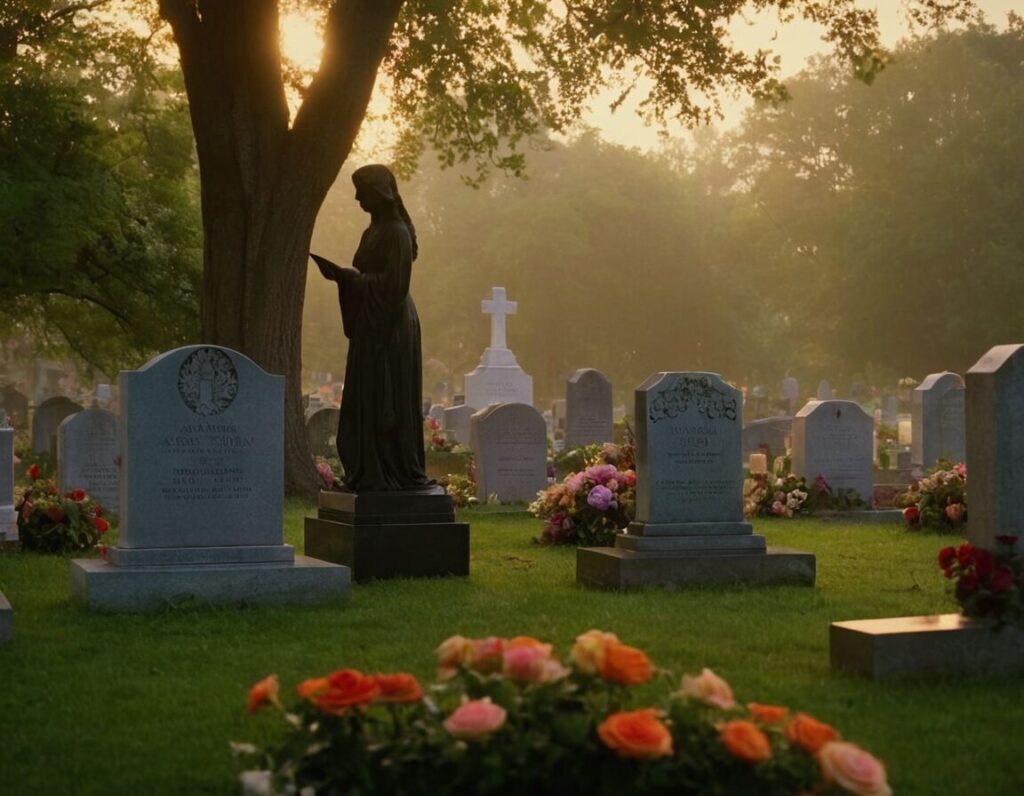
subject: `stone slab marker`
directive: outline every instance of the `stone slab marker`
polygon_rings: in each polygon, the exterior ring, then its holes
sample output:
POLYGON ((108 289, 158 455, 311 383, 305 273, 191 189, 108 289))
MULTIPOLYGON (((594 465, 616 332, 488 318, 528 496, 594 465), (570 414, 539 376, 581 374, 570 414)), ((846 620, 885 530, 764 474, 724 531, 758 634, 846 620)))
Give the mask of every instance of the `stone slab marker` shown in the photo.
POLYGON ((823 379, 819 382, 816 393, 817 400, 828 400, 832 398, 832 390, 828 380, 823 379))
POLYGON ((442 428, 451 440, 459 444, 467 446, 470 444, 470 433, 471 419, 476 410, 464 404, 445 408, 443 417, 442 428))
POLYGON ((14 471, 13 466, 15 429, 5 426, 2 418, 0 418, 0 544, 7 542, 17 542, 19 537, 14 506, 13 493, 14 471))
POLYGON ((473 415, 471 422, 471 443, 474 454, 477 480, 477 497, 482 502, 494 493, 500 502, 529 502, 535 499, 538 492, 547 487, 547 449, 546 426, 542 415, 531 406, 523 404, 500 404, 485 408, 473 415))
POLYGON ((566 449, 591 444, 599 444, 613 441, 612 384, 605 374, 598 370, 590 368, 576 370, 568 380, 566 386, 566 414, 565 445, 566 449))
POLYGON ((787 440, 791 440, 793 419, 789 416, 776 416, 752 421, 743 428, 743 442, 742 447, 744 460, 752 453, 762 452, 762 445, 766 445, 772 457, 786 454, 787 440))
POLYGON ((780 395, 788 402, 790 414, 794 414, 799 403, 799 383, 797 379, 793 377, 787 377, 780 382, 780 395))
POLYGON ((283 423, 284 377, 266 373, 244 355, 226 348, 198 344, 158 355, 139 370, 120 373, 119 443, 121 468, 118 546, 109 549, 107 559, 78 559, 71 561, 71 594, 94 610, 132 613, 192 599, 201 603, 310 602, 347 595, 350 579, 349 568, 294 554, 292 546, 283 544, 283 423))
POLYGON ((938 459, 946 459, 954 463, 963 462, 966 456, 965 397, 964 381, 958 374, 947 371, 928 375, 913 392, 912 421, 911 464, 925 469, 934 467, 938 459))
POLYGON ((797 551, 767 550, 765 541, 742 516, 742 394, 712 372, 664 372, 651 375, 635 390, 637 462, 636 517, 625 533, 617 535, 614 547, 580 548, 577 552, 577 581, 583 585, 615 589, 656 585, 672 588, 689 585, 728 582, 814 584, 815 556, 797 551))
POLYGON ((872 474, 872 454, 873 420, 856 402, 843 400, 809 401, 794 417, 792 440, 792 472, 798 477, 804 477, 810 486, 820 474, 833 489, 855 489, 862 500, 870 505, 873 493, 872 474))
POLYGON ((482 301, 482 311, 491 316, 491 338, 489 347, 484 351, 478 367, 464 377, 465 403, 477 409, 496 403, 518 403, 533 404, 533 390, 532 377, 525 373, 519 365, 513 352, 508 349, 506 341, 506 317, 517 312, 517 303, 507 300, 505 287, 493 287, 491 299, 482 301))
POLYGON ((994 549, 996 535, 1018 536, 1018 550, 1024 535, 1024 344, 994 346, 966 373, 966 453, 969 484, 969 510, 968 537, 973 546, 994 549))
POLYGON ((307 412, 306 425, 305 425, 307 440, 312 455, 327 458, 338 457, 337 440, 340 410, 332 407, 323 407, 307 412))
POLYGON ((83 407, 65 396, 57 396, 44 401, 36 408, 32 421, 32 449, 38 453, 46 453, 52 456, 56 456, 56 436, 58 427, 63 420, 70 415, 82 411, 83 407))
POLYGON ((85 409, 62 420, 57 433, 57 471, 58 487, 62 493, 75 489, 83 489, 95 500, 112 512, 117 512, 119 500, 119 482, 117 420, 113 414, 104 409, 85 409))

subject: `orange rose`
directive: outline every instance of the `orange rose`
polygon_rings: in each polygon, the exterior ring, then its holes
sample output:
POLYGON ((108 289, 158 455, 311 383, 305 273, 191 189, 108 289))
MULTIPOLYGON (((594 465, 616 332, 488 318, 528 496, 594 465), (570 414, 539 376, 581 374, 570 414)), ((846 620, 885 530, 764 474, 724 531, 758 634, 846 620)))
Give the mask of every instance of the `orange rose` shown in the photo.
POLYGON ((830 784, 834 783, 847 792, 859 796, 891 796, 892 791, 888 784, 884 765, 870 754, 851 743, 831 740, 823 745, 817 755, 818 761, 825 781, 830 784))
POLYGON ((405 673, 396 673, 394 674, 378 674, 373 677, 379 689, 377 700, 381 702, 404 703, 416 702, 422 699, 423 693, 421 686, 413 675, 405 673))
POLYGON ((333 673, 327 677, 304 681, 298 686, 299 695, 313 702, 321 711, 339 716, 352 706, 364 706, 372 702, 380 693, 380 689, 374 677, 366 676, 354 669, 344 669, 333 673))
POLYGON ((610 643, 605 648, 598 669, 600 676, 606 680, 624 685, 634 685, 649 681, 653 676, 653 665, 645 653, 640 649, 619 643, 610 643))
POLYGON ((783 723, 787 717, 789 712, 787 708, 779 706, 767 705, 752 702, 747 704, 748 709, 752 718, 764 724, 773 725, 783 723))
POLYGON ((577 670, 585 674, 593 675, 598 673, 607 647, 612 644, 619 644, 619 639, 614 633, 608 633, 593 629, 577 637, 569 655, 577 670))
POLYGON ((649 708, 615 713, 606 718, 598 728, 598 733, 603 743, 621 757, 649 760, 673 754, 673 741, 669 730, 658 717, 659 713, 656 709, 649 708))
POLYGON ((511 649, 525 647, 541 650, 546 655, 550 656, 553 648, 551 644, 547 644, 528 636, 517 636, 505 642, 505 649, 511 649))
POLYGON ((720 738, 727 750, 735 757, 748 763, 755 764, 771 758, 770 742, 763 732, 752 722, 744 720, 732 720, 719 725, 720 738))
POLYGON ((273 674, 256 683, 249 691, 247 703, 247 709, 249 713, 253 713, 268 703, 279 705, 278 697, 279 691, 279 683, 277 675, 273 674))
POLYGON ((436 651, 441 678, 449 678, 454 675, 455 670, 467 664, 472 660, 474 647, 473 641, 460 635, 454 635, 443 641, 436 651))
POLYGON ((718 676, 710 669, 705 667, 700 675, 696 677, 684 675, 682 679, 681 690, 684 696, 724 710, 732 709, 735 705, 734 695, 728 683, 718 676))
POLYGON ((790 743, 800 747, 813 754, 817 753, 825 743, 838 739, 838 732, 832 727, 802 713, 797 713, 786 727, 786 736, 790 743))

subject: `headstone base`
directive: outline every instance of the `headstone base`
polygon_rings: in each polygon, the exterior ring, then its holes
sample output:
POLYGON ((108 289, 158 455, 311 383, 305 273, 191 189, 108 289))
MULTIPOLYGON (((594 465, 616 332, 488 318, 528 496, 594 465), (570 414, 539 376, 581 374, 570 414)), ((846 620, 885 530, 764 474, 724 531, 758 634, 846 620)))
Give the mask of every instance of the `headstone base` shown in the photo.
POLYGON ((411 492, 367 493, 320 492, 318 517, 307 517, 305 523, 305 549, 308 554, 350 567, 354 581, 363 582, 377 578, 449 576, 469 576, 469 524, 456 522, 451 498, 440 486, 426 490, 411 492))
POLYGON ((74 559, 70 562, 71 596, 92 610, 115 613, 137 613, 174 605, 188 601, 217 604, 290 603, 313 603, 346 598, 350 591, 351 574, 349 568, 304 556, 294 556, 294 562, 280 563, 175 565, 171 566, 117 566, 100 559, 74 559))
POLYGON ((1 591, 0 594, 0 644, 8 643, 13 641, 13 611, 10 604, 1 591))
POLYGON ((934 615, 835 622, 830 625, 830 655, 832 667, 879 680, 902 677, 984 675, 1007 675, 1024 672, 1024 630, 1007 626, 996 632, 990 624, 966 618, 959 614, 934 615))
POLYGON ((577 583, 583 586, 611 590, 627 590, 652 586, 673 590, 690 586, 718 584, 781 585, 798 585, 813 586, 815 581, 815 556, 811 553, 783 548, 770 548, 762 552, 645 552, 628 550, 620 547, 577 548, 577 583))

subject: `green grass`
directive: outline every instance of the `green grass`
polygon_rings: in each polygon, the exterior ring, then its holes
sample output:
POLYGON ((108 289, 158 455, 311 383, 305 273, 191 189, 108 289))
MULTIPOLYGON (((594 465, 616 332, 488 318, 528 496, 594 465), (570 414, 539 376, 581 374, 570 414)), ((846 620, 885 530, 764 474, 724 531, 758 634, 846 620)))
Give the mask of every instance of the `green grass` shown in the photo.
MULTIPOLYGON (((267 741, 281 729, 272 714, 246 717, 243 704, 250 684, 275 671, 288 691, 301 679, 348 665, 370 671, 407 670, 428 681, 433 677, 433 648, 453 632, 469 636, 529 634, 551 641, 564 652, 576 634, 594 627, 614 631, 677 676, 709 666, 730 682, 740 700, 785 704, 828 721, 886 761, 895 791, 902 794, 1024 794, 1024 684, 1019 680, 965 680, 877 684, 830 671, 827 638, 829 621, 952 611, 954 607, 934 560, 938 548, 952 540, 929 534, 911 535, 894 526, 845 526, 838 523, 765 521, 758 526, 772 544, 816 552, 819 576, 815 588, 719 588, 622 594, 585 591, 575 586, 575 552, 531 545, 540 523, 522 513, 466 512, 472 527, 472 575, 469 579, 389 581, 354 587, 351 602, 341 607, 217 608, 187 607, 144 616, 90 614, 69 602, 67 560, 23 554, 0 555, 0 588, 15 608, 15 643, 0 649, 0 794, 206 794, 234 792, 236 771, 228 750, 229 740, 267 741)), ((300 549, 306 504, 288 504, 285 537, 300 549)))

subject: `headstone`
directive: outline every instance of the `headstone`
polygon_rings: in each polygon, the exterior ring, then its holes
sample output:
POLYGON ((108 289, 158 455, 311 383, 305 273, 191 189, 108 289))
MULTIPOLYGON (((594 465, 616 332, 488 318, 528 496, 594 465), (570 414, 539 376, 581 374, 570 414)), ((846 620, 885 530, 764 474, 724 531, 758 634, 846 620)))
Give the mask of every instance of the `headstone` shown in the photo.
POLYGON ((474 413, 471 422, 471 443, 474 454, 477 482, 477 497, 482 502, 494 495, 503 503, 534 501, 539 491, 547 487, 547 449, 546 428, 541 414, 530 405, 513 403, 493 405, 474 413))
POLYGON ((457 393, 453 395, 452 402, 452 406, 460 406, 465 404, 465 395, 461 393, 457 393))
POLYGON ((766 446, 773 457, 785 454, 792 432, 792 417, 786 416, 776 416, 753 421, 744 426, 742 437, 742 457, 745 461, 751 453, 762 452, 766 446))
POLYGON ((822 379, 817 386, 816 396, 818 400, 830 400, 832 397, 832 390, 828 380, 822 379))
POLYGON ((798 477, 805 477, 810 485, 820 474, 833 489, 856 490, 860 498, 870 504, 873 492, 872 481, 872 446, 873 420, 856 402, 841 400, 809 401, 797 414, 793 420, 792 451, 792 472, 798 477))
POLYGON ((465 403, 477 409, 499 403, 516 403, 533 404, 533 389, 532 378, 521 369, 512 351, 507 348, 505 320, 508 315, 516 313, 518 303, 507 301, 504 287, 494 287, 492 291, 492 299, 482 301, 482 312, 491 315, 491 336, 490 345, 484 352, 477 368, 465 376, 465 403))
POLYGON ((565 447, 570 448, 597 443, 613 442, 612 387, 610 380, 599 370, 589 368, 576 370, 569 379, 566 386, 566 414, 565 447))
POLYGON ((470 445, 470 435, 471 419, 476 410, 469 406, 462 405, 446 408, 444 412, 442 427, 450 439, 459 444, 466 446, 470 445))
POLYGON ((966 454, 969 483, 969 507, 968 538, 973 546, 994 550, 996 535, 1018 536, 1017 549, 1021 549, 1021 539, 1024 535, 1024 344, 994 346, 966 373, 966 454))
POLYGON ((966 457, 965 414, 965 392, 964 381, 958 374, 947 371, 928 375, 913 392, 911 433, 912 437, 911 448, 912 464, 926 469, 933 467, 940 458, 956 463, 964 461, 966 457))
POLYGON ((440 425, 443 421, 445 408, 441 403, 436 403, 431 405, 428 411, 428 417, 431 419, 437 421, 440 425))
POLYGON ((17 519, 14 507, 14 469, 13 465, 14 453, 14 429, 5 425, 0 418, 0 543, 9 542, 16 542, 18 538, 17 519))
POLYGON ((552 423, 553 435, 563 439, 566 428, 566 420, 567 404, 565 399, 554 399, 551 405, 552 423))
POLYGON ((855 382, 851 384, 850 393, 850 400, 857 402, 863 402, 867 397, 867 388, 863 383, 855 382))
POLYGON ((323 407, 307 413, 305 426, 308 445, 313 456, 327 458, 338 458, 337 440, 340 410, 332 407, 323 407))
POLYGON ((783 379, 780 385, 781 397, 789 403, 789 414, 794 414, 799 403, 799 384, 796 378, 792 377, 788 377, 783 379))
POLYGON ((57 396, 44 401, 36 408, 32 421, 32 449, 38 453, 46 453, 56 457, 56 439, 57 429, 60 424, 67 416, 82 411, 83 407, 65 396, 57 396))
POLYGON ((113 414, 103 409, 94 408, 84 410, 64 419, 58 428, 57 463, 57 475, 58 487, 63 494, 73 489, 83 489, 93 499, 112 512, 117 511, 119 503, 119 480, 117 420, 113 414))
POLYGON ((898 397, 894 395, 884 395, 882 401, 882 422, 887 425, 896 426, 898 421, 899 407, 898 397))
POLYGON ((0 397, 0 403, 8 416, 12 427, 17 428, 27 428, 29 409, 29 398, 12 385, 6 385, 0 397))
POLYGON ((577 551, 577 581, 584 585, 617 589, 654 585, 668 587, 723 582, 791 583, 814 584, 814 556, 792 551, 767 551, 765 537, 755 534, 743 515, 742 394, 716 374, 700 372, 654 373, 635 390, 637 472, 635 521, 616 538, 615 547, 582 548, 577 551))
POLYGON ((242 354, 226 348, 196 344, 159 355, 138 370, 122 372, 119 377, 121 480, 118 545, 109 549, 107 559, 75 559, 71 564, 72 595, 94 609, 108 611, 142 611, 185 600, 238 603, 273 602, 309 602, 348 594, 349 569, 296 554, 291 546, 283 543, 283 433, 284 377, 268 374, 242 354))
POLYGON ((102 408, 107 408, 111 402, 113 397, 113 392, 110 384, 104 383, 95 385, 94 398, 96 405, 102 408))

